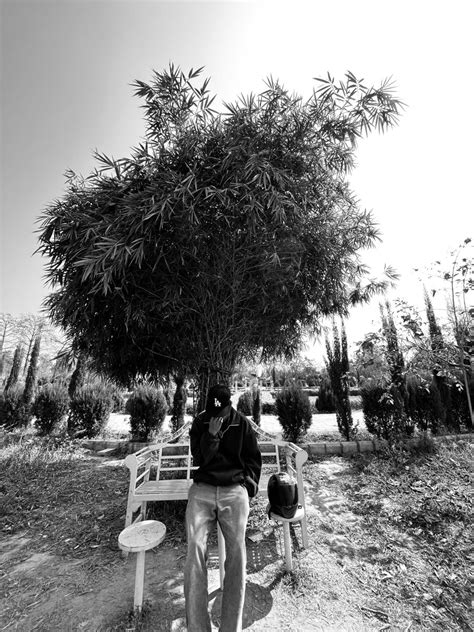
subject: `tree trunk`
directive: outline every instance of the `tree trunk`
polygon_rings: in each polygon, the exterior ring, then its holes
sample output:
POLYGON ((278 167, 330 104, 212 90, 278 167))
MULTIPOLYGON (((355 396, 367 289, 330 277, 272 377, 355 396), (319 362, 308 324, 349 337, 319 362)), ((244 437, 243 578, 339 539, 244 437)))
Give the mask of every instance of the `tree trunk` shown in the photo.
POLYGON ((197 380, 198 388, 197 401, 198 403, 196 412, 199 413, 205 409, 208 391, 213 386, 217 384, 225 384, 230 387, 230 381, 235 368, 233 364, 229 369, 222 364, 217 368, 211 368, 208 366, 201 367, 198 373, 197 380))
POLYGON ((176 388, 173 399, 172 408, 172 416, 170 422, 172 434, 174 433, 184 425, 184 421, 186 409, 187 395, 185 384, 185 377, 181 375, 175 376, 176 388))

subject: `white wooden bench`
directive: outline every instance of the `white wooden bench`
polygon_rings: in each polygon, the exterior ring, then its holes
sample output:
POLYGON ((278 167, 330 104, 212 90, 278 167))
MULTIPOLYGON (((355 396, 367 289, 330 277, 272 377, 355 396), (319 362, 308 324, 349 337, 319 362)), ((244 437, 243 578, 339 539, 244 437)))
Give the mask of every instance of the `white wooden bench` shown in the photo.
MULTIPOLYGON (((147 502, 186 500, 193 481, 192 476, 197 467, 193 465, 190 442, 170 443, 188 431, 192 422, 188 422, 166 443, 149 445, 126 457, 125 464, 130 469, 130 479, 125 524, 125 528, 138 521, 146 519, 147 502)), ((263 432, 258 426, 251 422, 256 433, 262 456, 262 469, 258 493, 266 495, 268 480, 272 473, 285 470, 296 478, 298 485, 299 503, 303 506, 294 522, 301 523, 303 548, 308 546, 308 540, 302 468, 308 457, 307 452, 293 443, 277 440, 263 432)), ((221 585, 223 578, 223 555, 224 547, 223 535, 218 527, 218 539, 221 576, 221 585)), ((287 541, 285 537, 285 547, 288 559, 287 541)), ((278 517, 272 514, 272 519, 278 520, 278 517)))

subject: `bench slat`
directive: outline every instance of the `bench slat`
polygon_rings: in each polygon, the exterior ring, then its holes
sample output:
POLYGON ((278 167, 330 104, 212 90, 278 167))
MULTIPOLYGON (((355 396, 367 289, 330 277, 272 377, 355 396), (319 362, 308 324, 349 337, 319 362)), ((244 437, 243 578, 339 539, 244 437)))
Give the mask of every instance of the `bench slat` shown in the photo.
POLYGON ((169 480, 149 481, 139 486, 135 492, 135 496, 142 500, 154 500, 158 501, 163 500, 173 500, 178 499, 187 500, 189 489, 193 482, 193 479, 173 479, 169 480))
MULTIPOLYGON (((167 471, 188 471, 188 466, 178 466, 174 467, 161 467, 160 472, 167 471)), ((197 466, 193 466, 192 468, 191 466, 191 470, 195 470, 199 468, 197 466)))

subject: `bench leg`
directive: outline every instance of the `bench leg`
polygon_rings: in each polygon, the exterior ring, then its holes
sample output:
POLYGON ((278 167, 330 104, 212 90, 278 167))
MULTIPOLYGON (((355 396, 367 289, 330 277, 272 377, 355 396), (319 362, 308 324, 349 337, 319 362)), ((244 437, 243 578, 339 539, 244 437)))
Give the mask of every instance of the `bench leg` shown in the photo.
POLYGON ((283 522, 284 547, 285 551, 285 555, 286 567, 287 571, 291 571, 293 567, 292 562, 291 538, 290 535, 290 524, 287 522, 283 522))
POLYGON ((142 520, 146 520, 147 505, 147 501, 145 501, 141 503, 141 512, 142 520))
POLYGON ((220 585, 221 590, 223 589, 225 570, 225 542, 223 534, 219 524, 217 524, 218 546, 219 565, 220 585))
POLYGON ((301 522, 302 538, 303 549, 304 548, 308 548, 309 544, 307 526, 306 514, 301 522))
POLYGON ((127 528, 131 524, 133 515, 132 504, 131 500, 129 499, 127 503, 126 515, 125 520, 125 527, 123 528, 127 528))
POLYGON ((141 611, 143 603, 144 574, 145 566, 145 551, 141 551, 137 553, 136 566, 135 584, 134 601, 134 608, 141 611))

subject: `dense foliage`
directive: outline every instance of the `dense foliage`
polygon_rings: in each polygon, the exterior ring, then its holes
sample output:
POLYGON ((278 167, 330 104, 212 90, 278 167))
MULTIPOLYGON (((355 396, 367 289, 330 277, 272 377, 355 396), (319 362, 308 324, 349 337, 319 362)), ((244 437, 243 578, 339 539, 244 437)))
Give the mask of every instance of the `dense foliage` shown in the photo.
POLYGON ((321 316, 346 311, 349 303, 366 300, 381 284, 365 280, 366 269, 359 259, 360 250, 373 246, 378 234, 370 214, 361 210, 347 183, 347 175, 353 165, 357 140, 374 129, 383 131, 396 123, 401 106, 387 81, 379 87, 367 87, 349 72, 344 81, 321 80, 306 102, 270 78, 263 92, 226 105, 223 114, 212 109, 207 80, 198 86, 200 70, 185 74, 172 65, 168 71, 154 72, 152 82, 135 81, 135 89, 145 111, 146 138, 128 158, 114 160, 97 152, 100 169, 83 179, 70 172, 65 196, 49 205, 43 216, 39 250, 49 261, 47 275, 55 290, 46 303, 54 322, 63 327, 77 352, 86 351, 97 368, 125 383, 139 375, 152 376, 171 370, 184 370, 201 376, 200 391, 212 381, 227 380, 239 360, 261 352, 263 358, 294 353, 306 328, 317 330, 321 316))
POLYGON ((236 407, 238 411, 247 416, 251 416, 252 412, 253 398, 251 390, 247 389, 239 396, 236 407))

